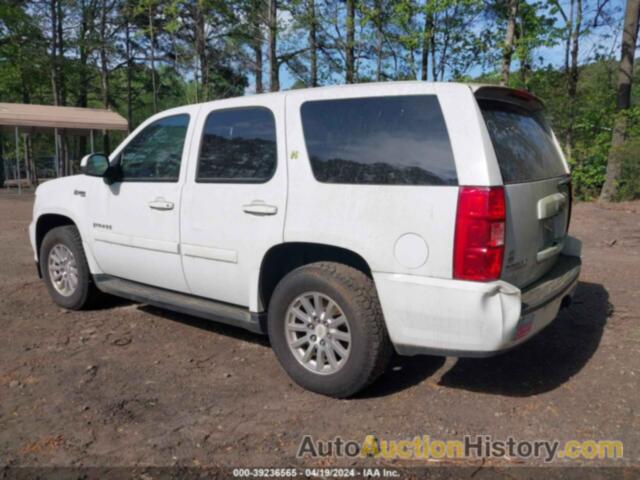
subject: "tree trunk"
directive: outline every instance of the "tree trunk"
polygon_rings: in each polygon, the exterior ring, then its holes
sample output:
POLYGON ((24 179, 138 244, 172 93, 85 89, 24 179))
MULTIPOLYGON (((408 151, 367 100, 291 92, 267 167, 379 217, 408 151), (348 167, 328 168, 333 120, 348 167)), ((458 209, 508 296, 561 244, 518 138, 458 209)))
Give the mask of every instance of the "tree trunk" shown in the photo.
POLYGON ((80 31, 78 37, 78 48, 79 66, 78 73, 79 77, 78 92, 78 99, 77 104, 81 107, 86 108, 88 104, 88 86, 89 82, 87 69, 88 55, 87 37, 89 30, 89 14, 85 0, 81 0, 80 3, 81 12, 80 31))
POLYGON ((426 81, 428 78, 428 67, 430 47, 433 34, 434 23, 432 7, 433 8, 432 2, 427 2, 425 9, 425 19, 423 35, 421 66, 421 80, 426 81))
POLYGON ((152 5, 153 4, 149 3, 148 12, 148 22, 150 38, 150 60, 152 83, 153 113, 157 113, 158 109, 157 102, 158 98, 156 81, 155 58, 155 34, 153 20, 153 16, 152 5))
POLYGON ((345 54, 346 60, 346 83, 351 84, 355 82, 355 59, 354 54, 355 32, 355 0, 346 0, 347 11, 346 16, 346 50, 345 54))
POLYGON ((31 80, 28 74, 25 70, 25 63, 21 47, 18 51, 18 63, 20 66, 20 74, 22 86, 21 90, 22 92, 22 103, 27 104, 31 103, 31 92, 30 88, 31 80))
MULTIPOLYGON (((525 42, 520 49, 519 54, 519 59, 520 67, 519 71, 520 75, 520 80, 522 85, 525 90, 529 90, 529 74, 531 70, 530 61, 530 53, 528 45, 525 42)), ((524 29, 524 22, 520 22, 519 26, 520 28, 520 38, 524 38, 525 34, 524 29)))
POLYGON ((432 31, 433 33, 430 39, 431 61, 432 81, 437 81, 438 79, 437 73, 436 50, 437 45, 436 44, 435 31, 435 27, 436 23, 435 14, 433 16, 433 26, 432 31))
POLYGON ((565 61, 564 59, 565 67, 565 73, 568 77, 569 69, 569 63, 571 47, 571 42, 573 30, 574 16, 574 12, 575 0, 570 0, 570 9, 569 18, 567 24, 567 36, 565 44, 565 61))
POLYGON ((453 10, 445 12, 444 17, 441 21, 442 25, 441 29, 442 33, 442 40, 440 48, 440 57, 437 63, 435 61, 435 41, 432 37, 432 55, 434 76, 434 80, 440 80, 444 79, 445 70, 447 65, 450 44, 452 35, 455 35, 455 28, 452 24, 452 19, 459 16, 459 4, 455 4, 453 10))
POLYGON ((205 21, 201 3, 196 1, 195 12, 195 34, 196 52, 198 57, 200 69, 200 74, 202 85, 202 101, 208 101, 209 97, 209 72, 208 57, 206 49, 205 28, 205 21))
POLYGON ((269 22, 269 51, 270 73, 270 91, 274 92, 280 90, 279 77, 279 64, 277 56, 277 32, 278 28, 277 21, 277 0, 269 0, 269 12, 268 16, 269 22))
POLYGON ((50 5, 51 27, 51 76, 52 86, 53 102, 56 106, 61 105, 60 90, 60 83, 58 74, 59 70, 58 66, 57 27, 58 20, 57 13, 57 0, 50 0, 49 7, 50 5))
MULTIPOLYGON (((92 4, 88 5, 86 0, 81 0, 80 3, 81 14, 80 29, 78 36, 78 54, 79 64, 78 73, 79 77, 77 106, 85 109, 88 105, 88 91, 90 82, 88 72, 88 61, 90 50, 87 40, 87 37, 94 26, 94 13, 92 4)), ((87 153, 87 137, 83 135, 78 138, 78 149, 81 156, 87 153)))
POLYGON ((384 35, 383 28, 384 24, 382 11, 383 7, 382 0, 375 0, 375 15, 374 20, 376 31, 376 80, 380 82, 382 79, 383 47, 384 35))
POLYGON ((66 105, 66 92, 64 78, 64 42, 63 29, 64 17, 62 7, 62 1, 58 0, 57 5, 57 44, 58 50, 57 63, 59 84, 60 100, 60 105, 66 105))
POLYGON ((640 0, 627 0, 622 38, 621 55, 618 78, 616 110, 618 114, 615 123, 612 135, 612 141, 608 157, 606 177, 600 196, 600 201, 607 202, 612 201, 616 197, 621 167, 620 159, 616 151, 624 142, 626 138, 626 121, 624 113, 631 105, 631 91, 633 75, 634 56, 637 42, 640 8, 640 0))
MULTIPOLYGON (((99 32, 100 38, 100 74, 101 88, 102 104, 105 109, 109 109, 109 75, 108 66, 107 43, 106 32, 107 34, 107 0, 103 0, 101 7, 99 32)), ((110 148, 110 143, 109 134, 106 130, 103 135, 103 145, 104 153, 108 155, 110 148)))
POLYGON ((127 91, 126 95, 127 99, 127 110, 128 132, 131 132, 133 123, 132 86, 132 74, 133 68, 131 43, 130 20, 130 6, 127 1, 126 12, 127 17, 125 20, 125 50, 127 66, 127 72, 126 87, 127 91))
MULTIPOLYGON (((49 4, 51 19, 51 69, 52 83, 53 103, 57 106, 61 106, 65 104, 65 98, 63 84, 62 63, 64 51, 63 40, 61 0, 50 0, 49 4)), ((63 139, 63 133, 61 133, 60 138, 57 159, 57 163, 58 172, 64 176, 66 172, 65 168, 67 161, 66 143, 63 139)))
POLYGON ((575 23, 572 30, 571 40, 570 64, 567 89, 569 103, 567 132, 565 142, 565 151, 568 158, 572 158, 572 151, 574 140, 574 135, 575 107, 578 81, 579 77, 578 63, 579 45, 582 17, 582 0, 576 0, 575 9, 575 23))
POLYGON ((507 86, 509 81, 511 61, 514 49, 516 20, 518 13, 518 0, 509 0, 508 9, 509 9, 508 16, 508 21, 504 47, 503 50, 503 54, 500 85, 507 86))
POLYGON ((264 93, 263 76, 263 60, 262 43, 260 40, 256 39, 253 46, 254 52, 255 62, 254 71, 255 87, 256 93, 264 93))
POLYGON ((262 1, 253 1, 251 12, 252 17, 253 29, 252 47, 254 55, 254 61, 253 70, 254 76, 256 93, 264 93, 263 72, 264 67, 263 56, 263 45, 264 41, 263 36, 264 8, 262 1))
POLYGON ((310 21, 309 28, 309 37, 310 59, 310 87, 317 87, 318 85, 317 53, 318 46, 317 41, 317 21, 315 7, 315 0, 308 0, 308 13, 310 21))

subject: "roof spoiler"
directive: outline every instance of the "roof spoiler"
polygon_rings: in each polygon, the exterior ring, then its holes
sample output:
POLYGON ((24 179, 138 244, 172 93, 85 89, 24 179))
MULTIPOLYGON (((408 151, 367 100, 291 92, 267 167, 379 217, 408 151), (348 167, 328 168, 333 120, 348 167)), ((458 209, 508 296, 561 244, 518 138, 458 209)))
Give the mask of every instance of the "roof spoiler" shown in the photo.
POLYGON ((544 109, 544 103, 536 96, 525 90, 511 88, 498 86, 480 86, 473 89, 476 99, 494 100, 506 102, 514 104, 529 111, 534 112, 539 111, 544 109))

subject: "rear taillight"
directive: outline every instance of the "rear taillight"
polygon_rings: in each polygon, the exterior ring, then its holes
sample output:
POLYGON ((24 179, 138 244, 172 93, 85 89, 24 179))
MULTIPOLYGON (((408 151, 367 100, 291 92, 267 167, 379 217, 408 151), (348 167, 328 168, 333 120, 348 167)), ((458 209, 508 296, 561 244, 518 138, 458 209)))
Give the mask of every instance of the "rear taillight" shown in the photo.
POLYGON ((455 279, 479 281, 489 281, 498 279, 501 274, 504 250, 506 207, 503 187, 460 187, 457 207, 453 267, 453 275, 455 279))

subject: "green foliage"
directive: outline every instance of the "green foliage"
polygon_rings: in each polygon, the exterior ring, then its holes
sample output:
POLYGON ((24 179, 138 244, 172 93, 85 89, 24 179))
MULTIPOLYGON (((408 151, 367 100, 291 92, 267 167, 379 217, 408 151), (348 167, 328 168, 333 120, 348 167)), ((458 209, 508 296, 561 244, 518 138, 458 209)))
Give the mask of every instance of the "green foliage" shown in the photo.
POLYGON ((632 200, 640 198, 640 138, 633 138, 620 147, 611 154, 618 155, 621 161, 621 165, 622 169, 619 184, 617 200, 632 200))
MULTIPOLYGON (((615 116, 617 63, 613 60, 600 59, 595 62, 580 67, 574 126, 574 144, 568 161, 572 170, 574 194, 578 200, 592 200, 598 197, 605 178, 615 116)), ((566 93, 567 77, 563 70, 548 65, 544 67, 524 73, 519 70, 512 72, 510 83, 515 88, 526 88, 544 101, 547 117, 566 156, 569 152, 565 141, 569 120, 569 100, 566 93)), ((636 105, 625 114, 630 147, 621 151, 624 159, 623 175, 625 179, 621 183, 625 189, 624 198, 632 198, 637 188, 638 169, 636 165, 640 156, 632 154, 640 136, 640 105, 636 105)), ((473 80, 481 82, 497 84, 499 80, 498 73, 491 73, 473 80)), ((632 96, 636 100, 640 95, 640 75, 634 79, 632 96)))
MULTIPOLYGON (((131 119, 132 128, 157 111, 181 105, 245 94, 251 80, 270 78, 271 69, 268 2, 260 0, 0 0, 0 101, 52 104, 52 67, 59 64, 66 104, 112 109, 131 119), (64 43, 62 59, 54 60, 51 4, 61 6, 64 43)), ((569 74, 556 56, 553 65, 543 56, 551 48, 564 50, 569 32, 569 8, 564 1, 520 0, 518 8, 509 86, 531 91, 545 101, 548 117, 572 168, 576 198, 589 199, 597 197, 604 181, 616 111, 617 47, 612 49, 620 20, 615 6, 605 1, 596 6, 586 1, 579 38, 581 43, 577 96, 572 103, 567 93, 569 74)), ((419 79, 468 81, 499 84, 509 15, 509 0, 356 0, 355 5, 355 77, 358 82, 419 79)), ((278 0, 277 5, 275 61, 277 72, 289 71, 289 89, 311 85, 311 26, 315 27, 315 76, 319 85, 344 82, 346 3, 332 0, 278 0)), ((628 144, 617 153, 622 160, 621 198, 637 197, 640 108, 637 103, 640 77, 634 79, 632 96, 636 105, 626 115, 628 144)), ((51 155, 51 140, 33 134, 33 155, 51 155)), ((86 141, 70 139, 72 156, 77 159, 86 149, 86 141)), ((112 146, 121 138, 119 133, 111 133, 112 146)))

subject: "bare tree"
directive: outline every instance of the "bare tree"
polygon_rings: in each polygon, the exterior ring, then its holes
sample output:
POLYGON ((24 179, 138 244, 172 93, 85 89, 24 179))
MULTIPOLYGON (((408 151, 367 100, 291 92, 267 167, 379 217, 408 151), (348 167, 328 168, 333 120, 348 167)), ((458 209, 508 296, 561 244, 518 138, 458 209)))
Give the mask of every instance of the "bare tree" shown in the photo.
POLYGON ((616 110, 618 114, 613 128, 612 141, 608 157, 606 178, 600 196, 600 201, 607 202, 613 200, 616 196, 621 168, 620 159, 616 151, 626 140, 626 119, 624 113, 631 106, 631 91, 633 76, 634 59, 637 42, 640 8, 640 0, 627 0, 622 37, 621 56, 618 75, 617 96, 616 110))
POLYGON ((346 61, 345 59, 346 83, 350 84, 355 82, 355 57, 354 53, 355 47, 355 0, 346 0, 346 5, 347 9, 346 16, 346 38, 345 53, 346 61))
POLYGON ((123 21, 124 25, 125 45, 125 52, 124 50, 127 73, 126 71, 126 82, 127 114, 128 128, 131 132, 133 125, 133 97, 132 86, 134 62, 133 61, 133 44, 131 36, 131 32, 132 6, 129 0, 125 0, 124 9, 124 16, 123 21))
POLYGON ((253 68, 256 93, 264 93, 263 76, 263 22, 264 18, 262 1, 258 0, 253 3, 251 10, 253 38, 251 42, 254 55, 254 63, 253 68))
MULTIPOLYGON (((61 0, 48 0, 49 13, 50 17, 51 39, 50 38, 51 50, 50 59, 53 102, 55 106, 64 106, 66 102, 64 83, 64 40, 63 31, 64 14, 62 7, 61 0)), ((64 131, 60 131, 55 140, 56 144, 57 162, 57 171, 62 175, 66 175, 68 162, 67 143, 64 135, 64 131)))
POLYGON ((508 20, 503 52, 500 85, 507 85, 509 81, 511 63, 514 50, 515 42, 516 19, 517 19, 519 5, 517 0, 509 0, 508 5, 508 20))
MULTIPOLYGON (((421 80, 426 81, 428 78, 428 71, 429 55, 433 41, 435 24, 434 23, 434 9, 433 0, 428 0, 425 4, 424 21, 424 25, 422 43, 421 74, 421 80)), ((432 62, 435 62, 435 58, 432 57, 432 62)))
POLYGON ((193 2, 193 13, 195 41, 195 48, 200 71, 200 78, 202 86, 202 101, 207 101, 209 98, 209 58, 206 46, 205 15, 202 2, 193 2))
POLYGON ((570 61, 567 82, 567 91, 569 103, 568 120, 565 142, 565 151, 568 157, 572 158, 572 153, 574 141, 574 129, 577 91, 579 76, 578 62, 579 46, 582 24, 582 13, 583 0, 575 0, 575 12, 573 16, 574 19, 572 27, 570 41, 571 45, 570 54, 570 61))
POLYGON ((64 60, 64 38, 63 31, 64 15, 61 0, 48 0, 51 33, 50 44, 51 49, 50 57, 52 90, 54 105, 65 105, 64 82, 63 62, 64 60))
POLYGON ((318 68, 317 57, 318 50, 317 27, 317 21, 315 0, 307 0, 307 4, 309 20, 309 38, 310 60, 310 86, 314 87, 318 86, 318 68))
POLYGON ((277 51, 277 37, 278 33, 277 16, 278 7, 277 0, 269 0, 269 14, 268 18, 269 36, 269 50, 270 72, 270 91, 277 91, 280 89, 279 76, 279 68, 280 64, 278 60, 277 51))
POLYGON ((77 40, 78 56, 80 67, 78 71, 79 80, 78 85, 78 96, 77 105, 81 107, 88 107, 88 96, 90 81, 90 71, 88 67, 88 61, 94 49, 92 34, 95 28, 96 4, 95 0, 80 0, 78 5, 80 9, 80 17, 78 35, 77 40))
MULTIPOLYGON (((110 63, 113 47, 113 37, 119 31, 113 20, 113 11, 118 0, 101 0, 98 24, 98 28, 100 83, 101 98, 104 109, 111 109, 110 73, 111 73, 110 63)), ((103 135, 103 150, 108 153, 110 150, 110 139, 109 132, 105 131, 103 135)))
POLYGON ((156 56, 155 47, 156 49, 156 38, 154 22, 154 8, 155 6, 153 1, 149 1, 147 6, 149 35, 150 39, 150 61, 151 71, 152 87, 153 109, 155 114, 158 110, 158 93, 156 77, 156 68, 155 64, 156 56))

